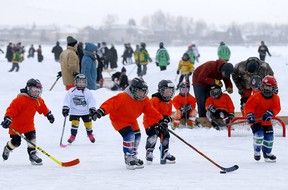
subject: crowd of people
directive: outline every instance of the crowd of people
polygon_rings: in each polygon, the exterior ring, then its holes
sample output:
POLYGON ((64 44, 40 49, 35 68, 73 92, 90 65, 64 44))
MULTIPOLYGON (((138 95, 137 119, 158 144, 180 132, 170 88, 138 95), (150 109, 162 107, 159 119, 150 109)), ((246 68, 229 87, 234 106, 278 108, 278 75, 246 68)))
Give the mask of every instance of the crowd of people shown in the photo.
MULTIPOLYGON (((254 159, 258 162, 261 158, 261 150, 265 160, 269 162, 276 162, 276 156, 272 154, 273 142, 273 134, 272 117, 276 116, 281 110, 280 100, 278 95, 278 85, 272 69, 262 58, 251 57, 234 65, 229 62, 231 54, 230 48, 222 41, 217 49, 218 59, 205 62, 194 69, 194 64, 199 61, 200 54, 195 44, 189 45, 179 62, 176 74, 181 74, 176 88, 171 80, 159 80, 157 92, 153 93, 151 98, 148 97, 148 86, 142 77, 147 74, 147 65, 152 60, 143 41, 134 51, 130 44, 125 44, 123 56, 123 65, 133 64, 133 53, 138 76, 129 82, 124 65, 120 72, 115 72, 111 77, 114 84, 111 90, 122 90, 118 94, 104 101, 97 110, 94 97, 90 90, 97 90, 97 84, 102 78, 101 74, 104 69, 117 67, 117 59, 110 60, 110 56, 115 49, 113 45, 108 49, 105 42, 101 44, 85 43, 85 47, 72 36, 67 36, 67 49, 63 50, 57 42, 52 51, 55 55, 55 61, 60 61, 61 69, 60 74, 67 93, 64 99, 62 113, 65 118, 69 116, 71 123, 71 135, 68 140, 69 144, 75 141, 81 117, 89 139, 93 144, 95 140, 93 135, 92 122, 105 116, 109 115, 113 127, 122 137, 124 159, 127 169, 144 168, 143 161, 137 157, 141 134, 137 119, 144 113, 143 123, 147 136, 146 147, 146 162, 153 163, 153 154, 158 136, 160 140, 161 165, 167 162, 175 163, 176 158, 169 153, 169 140, 170 136, 167 124, 171 123, 172 129, 178 128, 183 118, 188 128, 193 128, 197 125, 196 120, 197 115, 208 119, 215 128, 219 130, 229 124, 235 116, 235 108, 230 96, 234 91, 232 80, 235 84, 240 97, 241 111, 251 127, 253 135, 254 159), (174 97, 175 90, 179 90, 179 94, 174 97), (195 96, 190 92, 192 85, 195 96), (192 74, 192 84, 189 78, 192 74), (172 113, 173 105, 176 111, 172 113)), ((24 134, 28 140, 35 143, 36 135, 33 120, 36 111, 46 116, 50 123, 54 123, 54 117, 41 98, 42 84, 38 79, 30 79, 20 94, 8 107, 1 125, 5 128, 10 128, 9 132, 11 139, 4 148, 2 156, 4 160, 7 160, 11 151, 20 145, 21 139, 14 130, 24 134), (21 118, 26 117, 26 111, 17 109, 17 107, 27 104, 33 102, 23 109, 30 109, 29 119, 31 121, 25 130, 18 126, 24 126, 21 118), (40 101, 41 107, 33 106, 35 100, 40 101)), ((164 47, 164 43, 160 42, 156 55, 155 64, 160 67, 160 71, 164 71, 170 63, 170 57, 168 52, 164 47)), ((42 164, 42 159, 36 156, 35 147, 28 146, 28 152, 31 163, 42 164)), ((29 50, 29 58, 34 56, 33 44, 29 50)), ((21 44, 17 46, 17 51, 21 52, 21 44)), ((20 69, 13 64, 13 69, 20 69)), ((13 62, 15 50, 13 50, 13 62)), ((38 49, 42 50, 40 44, 38 49)))

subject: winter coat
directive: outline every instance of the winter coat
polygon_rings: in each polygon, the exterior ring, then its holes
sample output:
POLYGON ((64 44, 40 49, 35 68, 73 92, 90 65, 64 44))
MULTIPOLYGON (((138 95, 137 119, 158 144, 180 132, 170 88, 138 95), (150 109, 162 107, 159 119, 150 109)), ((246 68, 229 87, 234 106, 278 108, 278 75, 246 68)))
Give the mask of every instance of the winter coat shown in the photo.
POLYGON ((144 64, 142 65, 148 64, 148 61, 151 59, 148 52, 145 48, 140 48, 139 52, 139 56, 140 64, 144 64))
POLYGON ((19 64, 17 63, 22 62, 22 58, 21 54, 19 50, 17 50, 14 52, 13 53, 12 63, 16 63, 19 64))
POLYGON ((140 48, 137 48, 134 53, 134 59, 136 64, 139 63, 140 63, 140 48))
POLYGON ((108 58, 110 62, 110 65, 111 69, 116 68, 118 67, 117 63, 118 59, 117 50, 116 51, 115 47, 111 47, 109 51, 109 56, 108 58))
MULTIPOLYGON (((150 100, 151 103, 154 108, 163 116, 171 116, 172 114, 172 101, 167 102, 162 99, 160 94, 159 92, 154 94, 153 94, 151 99, 150 100)), ((148 115, 144 114, 143 119, 143 124, 145 129, 146 129, 154 125, 156 124, 154 123, 150 123, 150 121, 153 121, 148 115)))
POLYGON ((134 99, 129 87, 125 89, 125 91, 118 94, 117 95, 110 98, 103 103, 100 107, 101 108, 105 110, 105 115, 110 113, 110 119, 115 130, 119 131, 120 130, 128 126, 132 127, 134 131, 140 130, 137 120, 138 117, 143 113, 148 116, 149 116, 149 123, 152 124, 156 124, 163 118, 161 114, 154 108, 150 102, 148 97, 147 97, 143 100, 138 100, 134 99))
POLYGON ((74 78, 73 74, 74 72, 78 73, 80 72, 79 59, 76 53, 77 51, 76 46, 72 47, 71 46, 67 46, 67 49, 63 51, 60 55, 60 59, 62 75, 63 84, 65 85, 69 85, 74 84, 74 78))
POLYGON ((6 54, 5 58, 7 58, 8 62, 12 62, 13 56, 13 49, 11 45, 8 45, 6 50, 6 54))
POLYGON ((190 94, 188 92, 187 96, 182 96, 180 93, 174 97, 172 102, 174 107, 175 107, 176 110, 180 110, 181 108, 182 107, 188 104, 189 105, 191 105, 192 109, 192 110, 196 109, 196 102, 197 102, 195 97, 194 97, 190 94))
POLYGON ((38 49, 37 50, 37 56, 38 62, 42 62, 44 58, 43 54, 42 53, 42 49, 40 48, 38 49))
POLYGON ((188 49, 185 53, 187 53, 188 54, 190 58, 190 63, 191 61, 194 65, 195 62, 195 58, 196 59, 195 55, 192 49, 188 49))
MULTIPOLYGON (((49 112, 49 110, 46 105, 44 101, 41 97, 36 98, 38 99, 33 99, 26 93, 20 93, 11 103, 7 109, 5 115, 11 117, 12 119, 11 125, 9 127, 14 129, 20 133, 25 133, 36 130, 35 129, 34 122, 34 118, 36 111, 40 114, 42 114, 46 116, 49 112)), ((10 128, 9 133, 10 134, 15 134, 10 128)))
POLYGON ((270 57, 271 55, 267 46, 265 45, 260 45, 258 48, 258 53, 261 55, 266 55, 267 52, 270 57))
POLYGON ((96 80, 97 76, 96 56, 96 55, 92 54, 94 53, 92 52, 97 50, 97 48, 94 44, 90 43, 86 43, 84 51, 84 55, 81 62, 81 73, 85 75, 87 79, 87 88, 90 90, 96 90, 97 86, 96 80))
POLYGON ((219 59, 215 61, 209 61, 197 67, 193 73, 193 79, 192 77, 193 85, 198 86, 214 86, 215 84, 215 79, 219 80, 223 80, 226 88, 231 88, 233 87, 230 78, 223 78, 221 73, 220 70, 222 65, 226 63, 225 61, 219 59))
POLYGON ((248 61, 243 61, 239 63, 237 63, 234 67, 234 71, 232 74, 232 78, 236 86, 240 91, 246 89, 251 89, 251 80, 253 76, 254 75, 258 75, 262 80, 266 75, 270 75, 273 76, 274 74, 273 70, 272 69, 268 63, 261 61, 260 62, 259 69, 252 75, 248 74, 248 72, 246 68, 247 62, 248 61))
POLYGON ((193 72, 194 70, 194 65, 189 61, 185 61, 181 60, 178 65, 178 69, 176 70, 180 71, 181 75, 185 75, 193 72))
POLYGON ((235 108, 233 103, 229 95, 224 93, 222 93, 222 94, 219 98, 215 98, 211 97, 211 96, 206 99, 205 107, 206 109, 207 110, 210 105, 212 105, 216 107, 216 109, 220 110, 224 110, 228 112, 229 113, 234 113, 235 108))
POLYGON ((159 63, 156 65, 161 66, 166 66, 170 64, 170 57, 168 52, 165 48, 161 48, 157 50, 156 57, 156 63, 159 63))
POLYGON ((244 107, 244 112, 246 116, 249 113, 253 113, 255 116, 256 122, 261 122, 262 125, 267 126, 272 125, 272 121, 271 120, 267 122, 262 121, 263 114, 266 113, 267 110, 271 110, 275 117, 281 110, 280 99, 278 95, 277 94, 273 94, 272 98, 267 99, 263 97, 262 93, 260 92, 259 92, 249 97, 249 98, 244 107))
POLYGON ((54 58, 57 62, 59 60, 60 56, 60 55, 63 51, 62 47, 58 44, 57 45, 53 47, 51 52, 54 53, 54 58))

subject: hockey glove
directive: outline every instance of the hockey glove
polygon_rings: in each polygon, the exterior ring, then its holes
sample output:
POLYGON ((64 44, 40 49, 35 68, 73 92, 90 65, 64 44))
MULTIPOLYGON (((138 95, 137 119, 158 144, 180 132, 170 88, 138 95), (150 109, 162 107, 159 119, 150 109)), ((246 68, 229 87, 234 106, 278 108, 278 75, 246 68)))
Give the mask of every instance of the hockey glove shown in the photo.
POLYGON ((62 110, 62 114, 65 118, 66 117, 69 115, 69 110, 71 109, 67 106, 63 106, 62 110))
POLYGON ((159 66, 159 62, 156 62, 156 66, 159 66))
POLYGON ((96 117, 98 117, 94 119, 96 120, 98 118, 99 119, 103 116, 105 116, 105 110, 101 108, 97 109, 93 117, 93 121, 95 116, 96 117))
POLYGON ((212 113, 216 113, 217 110, 216 107, 211 104, 211 105, 208 106, 208 110, 212 113))
POLYGON ((176 73, 177 73, 178 76, 180 73, 180 71, 178 69, 176 73))
POLYGON ((229 87, 225 90, 230 94, 234 93, 233 92, 233 88, 232 87, 229 87))
POLYGON ((163 122, 159 123, 159 124, 155 126, 155 131, 158 136, 160 133, 165 133, 166 130, 167 132, 168 126, 166 122, 163 122))
POLYGON ((192 111, 192 109, 191 105, 188 104, 183 106, 179 109, 183 112, 189 112, 191 109, 192 111))
POLYGON ((223 86, 222 82, 219 80, 215 79, 215 85, 217 85, 221 87, 223 86))
POLYGON ((80 73, 77 72, 73 72, 73 77, 75 77, 80 73))
POLYGON ((55 119, 54 116, 51 112, 51 110, 46 116, 49 121, 51 124, 54 123, 55 119))
POLYGON ((162 118, 161 122, 164 122, 168 124, 169 123, 173 120, 172 119, 170 116, 165 115, 163 119, 162 118))
POLYGON ((264 113, 262 117, 263 121, 267 121, 266 122, 271 120, 274 114, 271 110, 267 110, 266 113, 264 113))
POLYGON ((3 128, 7 129, 8 128, 12 121, 11 117, 7 116, 4 117, 4 122, 3 120, 1 124, 3 128))
POLYGON ((96 108, 92 107, 94 108, 90 108, 89 110, 89 114, 94 122, 95 121, 96 121, 97 118, 96 113, 96 108))
POLYGON ((57 74, 57 78, 63 77, 62 76, 62 72, 60 70, 57 74))
POLYGON ((255 116, 253 113, 248 113, 246 117, 248 121, 248 123, 252 125, 256 123, 255 116))
POLYGON ((152 59, 150 57, 148 58, 149 62, 152 62, 152 59))

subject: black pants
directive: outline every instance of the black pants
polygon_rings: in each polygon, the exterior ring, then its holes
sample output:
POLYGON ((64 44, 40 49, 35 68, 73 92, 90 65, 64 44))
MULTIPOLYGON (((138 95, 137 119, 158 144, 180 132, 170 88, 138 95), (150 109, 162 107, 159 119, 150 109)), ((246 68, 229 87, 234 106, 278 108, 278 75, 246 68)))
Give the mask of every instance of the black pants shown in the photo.
POLYGON ((207 99, 210 95, 210 86, 197 86, 193 85, 193 89, 194 91, 195 97, 197 100, 198 111, 199 117, 206 117, 206 113, 205 104, 207 99))

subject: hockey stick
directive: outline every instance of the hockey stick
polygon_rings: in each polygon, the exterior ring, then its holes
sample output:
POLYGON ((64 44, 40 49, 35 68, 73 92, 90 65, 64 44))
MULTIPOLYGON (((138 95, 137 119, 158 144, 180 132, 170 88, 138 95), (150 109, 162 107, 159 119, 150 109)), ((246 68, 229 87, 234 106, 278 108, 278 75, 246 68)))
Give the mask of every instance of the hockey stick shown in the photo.
POLYGON ((240 167, 237 165, 235 165, 231 167, 226 168, 221 166, 208 157, 193 146, 187 142, 178 135, 169 129, 168 130, 168 131, 184 143, 194 150, 202 156, 212 163, 217 167, 222 170, 219 172, 221 173, 232 172, 238 169, 240 167))
POLYGON ((19 133, 19 132, 12 128, 9 128, 28 143, 35 147, 37 149, 45 155, 55 162, 59 165, 64 167, 68 167, 76 165, 80 163, 80 160, 78 158, 68 162, 62 162, 56 159, 48 153, 34 143, 32 142, 23 135, 19 133))
POLYGON ((68 146, 62 143, 62 142, 65 128, 67 116, 64 117, 64 122, 61 136, 60 143, 60 147, 66 148, 64 147, 68 146))
POLYGON ((58 77, 57 77, 55 82, 53 84, 49 90, 50 91, 51 91, 57 82, 61 77, 62 76, 58 77))
POLYGON ((166 159, 162 159, 164 155, 163 154, 163 135, 161 132, 160 137, 160 164, 166 164, 166 159))

